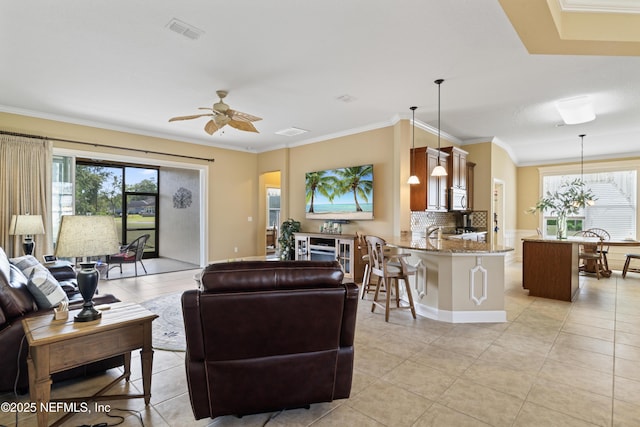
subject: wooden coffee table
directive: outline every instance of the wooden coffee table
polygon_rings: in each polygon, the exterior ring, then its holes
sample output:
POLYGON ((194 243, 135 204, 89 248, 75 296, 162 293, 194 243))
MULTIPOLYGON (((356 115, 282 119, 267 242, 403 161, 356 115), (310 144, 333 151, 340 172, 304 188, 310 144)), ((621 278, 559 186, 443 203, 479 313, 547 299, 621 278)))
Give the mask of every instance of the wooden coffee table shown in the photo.
MULTIPOLYGON (((152 321, 159 316, 137 304, 121 302, 110 304, 110 309, 102 311, 102 318, 92 322, 74 322, 74 316, 80 310, 71 310, 67 320, 53 320, 53 313, 21 320, 29 346, 28 367, 30 395, 31 402, 36 404, 38 427, 47 426, 48 420, 47 405, 50 401, 51 374, 117 355, 124 355, 124 373, 108 385, 92 396, 57 400, 67 402, 93 402, 103 400, 115 400, 135 398, 144 398, 146 404, 150 403, 153 350, 152 351, 152 321), (143 385, 143 394, 103 395, 107 390, 123 379, 129 380, 130 376, 131 350, 141 348, 141 358, 143 385)), ((59 425, 74 413, 69 413, 51 425, 59 425)))

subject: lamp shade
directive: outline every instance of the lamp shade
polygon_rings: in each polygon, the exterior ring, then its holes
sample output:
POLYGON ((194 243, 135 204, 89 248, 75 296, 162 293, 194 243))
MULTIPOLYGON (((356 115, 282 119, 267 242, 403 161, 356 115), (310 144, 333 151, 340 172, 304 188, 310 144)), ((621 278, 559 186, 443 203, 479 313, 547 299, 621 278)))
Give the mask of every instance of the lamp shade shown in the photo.
POLYGON ((408 184, 412 184, 410 185, 416 184, 420 184, 420 182, 419 178, 415 175, 412 175, 408 178, 407 183, 408 184))
POLYGON ((436 177, 447 176, 447 172, 445 168, 443 166, 439 165, 435 167, 430 175, 436 177))
POLYGON ((62 217, 56 245, 55 254, 58 257, 86 257, 107 255, 117 253, 119 249, 119 242, 117 230, 114 218, 109 216, 82 216, 66 215, 62 217))
POLYGON ((41 215, 13 215, 11 220, 9 232, 10 235, 28 235, 45 234, 45 232, 41 215))

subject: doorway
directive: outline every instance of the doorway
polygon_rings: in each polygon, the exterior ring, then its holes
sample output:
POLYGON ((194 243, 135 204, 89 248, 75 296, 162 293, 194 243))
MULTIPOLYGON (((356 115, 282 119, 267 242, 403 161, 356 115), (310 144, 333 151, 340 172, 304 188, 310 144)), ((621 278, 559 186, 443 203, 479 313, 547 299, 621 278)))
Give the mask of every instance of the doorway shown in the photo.
POLYGON ((505 202, 504 198, 505 190, 505 182, 499 179, 494 179, 493 186, 492 220, 492 243, 499 245, 504 245, 505 212, 505 202))
POLYGON ((278 254, 278 240, 281 221, 281 175, 280 171, 263 173, 260 177, 260 182, 261 194, 259 203, 260 213, 260 230, 265 230, 264 234, 260 233, 265 237, 259 237, 258 241, 263 250, 265 255, 270 256, 278 254))

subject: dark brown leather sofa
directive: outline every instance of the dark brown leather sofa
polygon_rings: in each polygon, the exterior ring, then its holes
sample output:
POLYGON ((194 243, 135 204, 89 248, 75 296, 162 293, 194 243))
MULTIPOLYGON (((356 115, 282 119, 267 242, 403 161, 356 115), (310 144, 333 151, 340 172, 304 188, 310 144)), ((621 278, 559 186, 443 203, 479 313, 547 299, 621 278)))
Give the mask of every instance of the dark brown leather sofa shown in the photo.
MULTIPOLYGON (((4 250, 0 247, 0 392, 14 391, 14 387, 20 394, 28 391, 28 374, 26 361, 28 354, 28 345, 24 336, 24 332, 21 320, 26 317, 49 315, 53 318, 52 310, 39 310, 35 301, 27 288, 25 278, 18 275, 10 268, 10 264, 4 250)), ((52 274, 66 292, 70 302, 70 309, 80 308, 83 300, 77 288, 75 270, 69 265, 62 265, 51 270, 52 274)), ((51 375, 54 382, 105 371, 110 368, 123 365, 124 361, 123 356, 118 356, 51 375)), ((94 297, 95 304, 104 304, 120 301, 112 295, 106 294, 94 297)))
POLYGON ((243 261, 208 265, 201 274, 201 290, 186 291, 181 297, 187 344, 185 359, 189 393, 195 419, 228 415, 242 415, 303 407, 315 403, 350 397, 354 354, 354 339, 358 294, 355 283, 343 283, 343 273, 338 262, 300 261, 243 261))

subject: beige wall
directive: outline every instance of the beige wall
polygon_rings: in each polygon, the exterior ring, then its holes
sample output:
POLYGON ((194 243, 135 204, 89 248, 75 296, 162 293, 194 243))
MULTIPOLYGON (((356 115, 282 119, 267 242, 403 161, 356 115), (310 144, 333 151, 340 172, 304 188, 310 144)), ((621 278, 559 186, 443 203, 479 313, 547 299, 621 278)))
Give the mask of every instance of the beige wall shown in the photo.
MULTIPOLYGON (((501 147, 492 143, 492 172, 491 187, 493 187, 493 181, 497 179, 504 182, 505 214, 505 221, 504 225, 505 231, 515 230, 517 226, 517 218, 515 209, 517 196, 517 168, 515 164, 511 159, 508 153, 501 147)), ((491 200, 492 194, 491 192, 488 199, 491 200)))
POLYGON ((541 196, 540 191, 541 187, 538 167, 532 166, 527 167, 522 167, 518 168, 517 175, 518 189, 516 201, 517 225, 519 229, 535 230, 539 225, 539 215, 526 213, 529 208, 535 205, 541 196))
MULTIPOLYGON (((393 235, 395 206, 398 202, 397 181, 394 177, 394 160, 395 156, 394 127, 387 127, 318 143, 299 146, 290 149, 290 173, 288 178, 289 198, 288 205, 290 216, 302 223, 302 229, 306 231, 317 231, 322 221, 305 219, 305 173, 332 168, 373 164, 374 174, 374 221, 354 221, 342 227, 344 233, 362 232, 383 235, 393 235)), ((406 216, 409 217, 407 200, 406 216)))
MULTIPOLYGON (((318 229, 320 221, 305 219, 305 172, 370 163, 374 165, 374 221, 354 221, 343 228, 345 233, 361 232, 383 235, 398 235, 400 231, 410 229, 409 187, 406 183, 410 168, 411 127, 408 120, 401 120, 390 126, 316 143, 255 154, 83 126, 4 113, 0 113, 0 130, 102 144, 207 158, 215 158, 213 162, 95 147, 80 146, 63 142, 54 142, 54 148, 103 153, 107 156, 127 156, 131 162, 158 164, 170 162, 172 167, 196 168, 204 172, 206 179, 206 215, 207 260, 234 258, 254 255, 264 252, 264 233, 265 217, 264 190, 273 172, 279 172, 281 190, 282 220, 291 217, 301 221, 304 230, 313 231, 318 229)), ((538 217, 524 212, 540 198, 538 166, 517 167, 502 148, 490 141, 462 146, 469 153, 468 160, 476 163, 474 200, 476 210, 492 211, 492 187, 494 178, 505 182, 506 213, 505 221, 507 232, 518 230, 529 233, 535 230, 539 222, 538 217)), ((416 127, 415 146, 437 147, 437 136, 416 127)), ((440 143, 444 147, 453 144, 443 138, 440 143)))
POLYGON ((129 148, 142 149, 205 158, 215 158, 214 162, 184 159, 175 157, 140 153, 122 150, 80 145, 54 141, 54 149, 78 150, 82 152, 104 153, 104 155, 120 157, 133 163, 152 164, 160 164, 171 161, 173 167, 198 168, 204 171, 207 177, 206 209, 208 216, 206 221, 208 245, 206 254, 207 260, 223 259, 231 257, 255 255, 257 243, 257 221, 248 222, 248 217, 257 218, 258 213, 257 206, 258 188, 256 172, 257 168, 257 154, 221 149, 202 145, 185 143, 164 139, 132 134, 4 113, 0 113, 0 129, 7 131, 129 148), (234 252, 234 248, 238 248, 238 252, 234 252))

